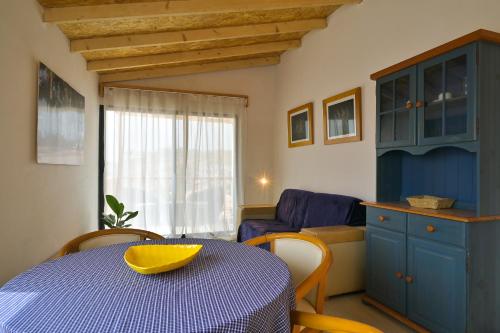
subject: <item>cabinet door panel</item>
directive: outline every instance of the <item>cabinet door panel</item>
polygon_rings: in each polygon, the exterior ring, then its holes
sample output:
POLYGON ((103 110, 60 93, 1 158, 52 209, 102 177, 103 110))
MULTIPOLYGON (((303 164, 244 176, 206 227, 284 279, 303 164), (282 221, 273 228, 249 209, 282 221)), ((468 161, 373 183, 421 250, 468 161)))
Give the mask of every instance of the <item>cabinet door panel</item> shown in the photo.
POLYGON ((476 47, 474 43, 422 63, 418 65, 418 101, 420 106, 417 110, 418 118, 418 145, 450 143, 476 140, 475 117, 476 47))
POLYGON ((380 84, 379 93, 379 107, 380 112, 384 112, 391 111, 394 109, 394 83, 393 79, 388 81, 380 84))
POLYGON ((401 233, 380 229, 372 226, 368 226, 367 231, 367 293, 374 298, 397 311, 404 314, 406 310, 406 301, 404 277, 405 273, 405 266, 406 246, 405 235, 401 233))
POLYGON ((417 238, 408 237, 408 275, 412 280, 407 287, 407 309, 409 318, 434 332, 445 333, 459 333, 465 331, 466 309, 466 255, 463 249, 417 238))
POLYGON ((377 81, 377 148, 408 146, 416 144, 416 109, 415 105, 416 97, 416 67, 411 67, 383 78, 377 81))

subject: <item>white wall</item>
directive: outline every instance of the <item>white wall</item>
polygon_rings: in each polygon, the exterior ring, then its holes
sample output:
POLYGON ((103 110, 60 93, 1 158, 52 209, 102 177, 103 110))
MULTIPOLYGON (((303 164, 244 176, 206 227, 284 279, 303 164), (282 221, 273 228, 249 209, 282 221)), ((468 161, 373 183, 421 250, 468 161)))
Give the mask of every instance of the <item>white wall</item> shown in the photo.
POLYGON ((230 94, 243 94, 249 96, 249 104, 246 117, 246 139, 244 143, 244 186, 245 204, 270 202, 272 194, 272 184, 264 188, 257 183, 257 179, 265 174, 269 176, 272 172, 272 163, 273 159, 272 150, 273 146, 272 142, 274 129, 273 120, 275 93, 275 66, 219 72, 176 77, 144 80, 126 82, 127 84, 140 86, 225 93, 230 94))
MULTIPOLYGON (((500 31, 500 0, 364 0, 360 5, 344 6, 330 17, 328 28, 305 35, 302 48, 285 53, 279 66, 147 80, 132 83, 152 86, 250 95, 247 123, 245 194, 247 203, 262 203, 275 201, 284 188, 293 187, 325 192, 350 194, 366 199, 375 199, 375 83, 368 78, 371 73, 479 28, 500 31), (360 85, 363 90, 363 142, 326 146, 322 142, 322 110, 321 101, 325 98, 360 85), (309 101, 315 102, 315 145, 290 149, 287 144, 286 111, 309 101), (259 187, 255 179, 264 173, 271 175, 272 193, 259 187)), ((65 241, 96 227, 97 205, 97 77, 86 71, 84 60, 78 54, 70 54, 67 40, 56 26, 41 23, 40 10, 35 0, 3 0, 0 15, 0 149, 2 155, 0 168, 0 285, 13 276, 53 254, 65 241), (36 86, 38 61, 42 61, 86 97, 86 124, 85 163, 81 166, 36 165, 36 86)))
POLYGON ((0 166, 0 285, 19 273, 51 256, 64 243, 78 235, 97 227, 97 169, 98 109, 97 76, 86 71, 86 63, 80 55, 70 54, 67 38, 55 26, 41 23, 41 12, 36 0, 3 0, 0 15, 0 144, 1 159, 0 166), (37 73, 38 61, 42 61, 85 97, 86 107, 86 123, 84 164, 80 166, 40 165, 36 163, 36 122, 37 73))
POLYGON ((500 32, 500 1, 496 0, 364 0, 361 4, 342 7, 330 16, 328 28, 305 35, 301 48, 285 54, 277 70, 277 95, 274 125, 274 194, 275 200, 284 188, 293 187, 325 192, 347 194, 370 200, 375 199, 375 162, 375 82, 369 79, 370 74, 460 36, 481 28, 500 32), (358 86, 362 86, 363 142, 329 145, 323 145, 322 116, 322 99, 358 86), (314 102, 315 108, 314 113, 315 145, 297 148, 287 148, 286 111, 310 101, 314 102))

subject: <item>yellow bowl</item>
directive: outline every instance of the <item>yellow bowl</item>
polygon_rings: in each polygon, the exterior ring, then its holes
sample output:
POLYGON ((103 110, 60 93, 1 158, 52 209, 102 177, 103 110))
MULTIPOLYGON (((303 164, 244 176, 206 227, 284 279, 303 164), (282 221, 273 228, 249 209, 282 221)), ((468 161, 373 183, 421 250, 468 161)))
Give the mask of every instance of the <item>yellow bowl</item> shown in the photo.
POLYGON ((144 245, 132 246, 127 249, 124 255, 124 259, 128 266, 138 273, 145 274, 154 274, 174 270, 190 263, 196 256, 201 249, 202 245, 189 244, 183 245, 144 245))

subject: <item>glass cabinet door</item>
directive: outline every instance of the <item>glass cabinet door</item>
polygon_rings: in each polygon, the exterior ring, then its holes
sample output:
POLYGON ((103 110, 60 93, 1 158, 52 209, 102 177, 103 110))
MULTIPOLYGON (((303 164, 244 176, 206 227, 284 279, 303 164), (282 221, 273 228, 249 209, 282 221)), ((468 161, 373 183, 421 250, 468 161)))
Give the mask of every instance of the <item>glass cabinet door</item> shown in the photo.
POLYGON ((377 81, 377 148, 407 146, 416 144, 415 136, 416 116, 415 102, 416 92, 416 68, 412 67, 381 79, 377 81))
POLYGON ((433 59, 418 65, 418 78, 419 82, 418 93, 418 98, 416 103, 418 115, 418 132, 419 144, 435 144, 475 140, 474 122, 475 123, 473 78, 475 77, 475 45, 471 45, 433 59))

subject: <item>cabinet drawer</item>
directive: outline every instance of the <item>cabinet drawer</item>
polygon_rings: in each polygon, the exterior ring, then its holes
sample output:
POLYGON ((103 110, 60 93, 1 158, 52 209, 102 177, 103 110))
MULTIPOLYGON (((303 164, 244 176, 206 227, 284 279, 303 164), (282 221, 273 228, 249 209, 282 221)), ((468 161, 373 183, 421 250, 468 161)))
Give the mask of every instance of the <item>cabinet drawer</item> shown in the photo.
POLYGON ((401 232, 406 232, 406 213, 399 212, 390 210, 371 207, 367 207, 367 223, 378 227, 401 232))
POLYGON ((412 214, 408 214, 408 234, 431 240, 452 244, 465 247, 466 223, 458 222, 448 220, 417 215, 412 214))

